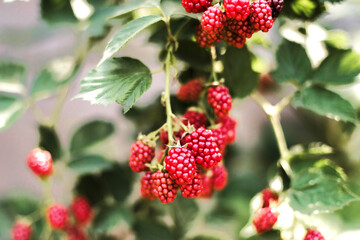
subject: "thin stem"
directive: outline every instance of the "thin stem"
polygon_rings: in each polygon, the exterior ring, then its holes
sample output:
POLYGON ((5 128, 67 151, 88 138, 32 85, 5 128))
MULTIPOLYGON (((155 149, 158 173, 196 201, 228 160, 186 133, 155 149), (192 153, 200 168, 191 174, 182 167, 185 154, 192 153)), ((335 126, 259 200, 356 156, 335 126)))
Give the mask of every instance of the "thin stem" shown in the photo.
POLYGON ((189 131, 189 128, 180 120, 179 120, 175 114, 172 114, 172 116, 177 123, 187 132, 189 131))
POLYGON ((215 70, 216 53, 216 49, 215 46, 212 46, 210 50, 211 50, 212 68, 212 73, 213 81, 217 82, 218 81, 217 76, 215 70))
POLYGON ((163 10, 160 5, 157 8, 159 9, 163 17, 163 21, 165 22, 167 30, 170 40, 170 44, 175 42, 175 39, 171 32, 170 24, 170 20, 168 16, 166 16, 165 12, 163 10))
POLYGON ((65 103, 66 98, 68 93, 69 88, 68 84, 67 86, 65 86, 61 89, 59 94, 57 98, 57 101, 52 114, 51 117, 50 124, 51 126, 55 126, 58 121, 60 117, 61 111, 65 103))
POLYGON ((172 145, 174 141, 173 131, 172 124, 172 112, 170 100, 170 87, 171 71, 170 67, 171 65, 172 47, 170 47, 168 51, 165 63, 166 82, 165 87, 165 99, 166 109, 167 119, 166 124, 168 132, 169 145, 172 145))
POLYGON ((176 32, 174 36, 175 39, 178 39, 180 35, 190 22, 191 22, 190 19, 186 19, 188 20, 182 24, 176 32))

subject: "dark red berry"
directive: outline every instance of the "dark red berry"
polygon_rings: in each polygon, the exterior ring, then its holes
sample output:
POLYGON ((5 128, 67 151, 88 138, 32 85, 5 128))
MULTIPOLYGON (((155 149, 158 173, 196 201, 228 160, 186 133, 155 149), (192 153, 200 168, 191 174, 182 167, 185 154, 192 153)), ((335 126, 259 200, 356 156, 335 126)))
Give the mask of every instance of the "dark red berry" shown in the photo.
POLYGON ((203 198, 210 198, 212 196, 213 190, 213 185, 212 178, 208 177, 204 174, 202 174, 202 181, 203 191, 201 193, 200 197, 203 198))
POLYGON ((210 168, 222 160, 222 156, 213 136, 213 133, 209 130, 204 129, 206 128, 201 127, 196 130, 190 134, 185 137, 185 141, 187 144, 187 148, 192 151, 192 155, 195 157, 196 163, 200 165, 205 168, 210 168))
POLYGON ((78 226, 72 226, 66 229, 67 239, 68 240, 87 240, 89 239, 88 236, 84 230, 78 226))
POLYGON ((308 229, 307 233, 304 239, 305 240, 325 240, 321 233, 319 231, 315 230, 308 229))
POLYGON ((203 87, 202 83, 200 79, 194 79, 190 81, 189 81, 184 84, 181 85, 179 90, 177 94, 178 99, 182 101, 191 102, 198 100, 203 89, 203 87))
POLYGON ((187 198, 191 198, 198 197, 202 192, 203 191, 202 178, 201 174, 198 172, 196 172, 191 182, 185 185, 181 185, 181 193, 183 197, 187 198))
POLYGON ((202 29, 211 35, 215 35, 221 33, 224 27, 225 17, 225 16, 220 9, 214 6, 207 8, 207 10, 202 14, 201 23, 202 29))
POLYGON ((275 209, 268 207, 264 208, 262 208, 258 209, 254 216, 253 221, 254 227, 255 225, 256 230, 259 234, 267 231, 271 229, 276 222, 279 214, 275 209))
POLYGON ((226 14, 227 17, 230 18, 238 20, 236 21, 244 20, 247 18, 250 12, 249 4, 250 6, 249 0, 224 0, 224 6, 226 14))
POLYGON ((170 149, 168 154, 166 158, 165 159, 165 167, 167 171, 168 171, 171 178, 179 185, 190 183, 192 180, 196 171, 196 166, 194 156, 192 156, 191 151, 184 147, 177 147, 170 149))
POLYGON ((272 10, 272 17, 274 21, 278 16, 279 16, 283 9, 284 0, 267 0, 267 4, 268 3, 272 10))
POLYGON ((131 153, 129 159, 129 165, 133 171, 138 172, 144 171, 148 169, 144 164, 148 163, 154 158, 155 154, 155 148, 148 145, 139 140, 138 139, 131 147, 131 153))
POLYGON ((263 207, 262 205, 263 209, 265 207, 269 207, 271 202, 277 202, 279 197, 277 193, 273 192, 271 189, 267 188, 262 191, 263 207))
POLYGON ((251 38, 254 33, 258 31, 259 30, 254 29, 254 28, 249 21, 249 18, 245 19, 247 20, 240 20, 238 21, 234 19, 227 19, 225 23, 225 30, 226 28, 228 32, 229 31, 236 33, 241 36, 245 38, 251 38))
POLYGON ((234 119, 227 115, 221 118, 216 119, 215 123, 220 124, 220 128, 225 136, 225 143, 227 144, 231 144, 235 142, 236 136, 236 127, 237 123, 234 119))
POLYGON ((215 114, 219 117, 223 117, 228 114, 229 111, 231 110, 232 104, 231 96, 230 96, 228 88, 224 86, 213 86, 208 89, 207 98, 208 103, 213 109, 215 114))
POLYGON ((238 33, 230 31, 226 31, 224 34, 224 40, 228 45, 233 46, 238 48, 242 48, 244 45, 246 41, 246 38, 243 36, 238 34, 238 33))
POLYGON ((196 40, 199 46, 204 48, 208 48, 212 47, 215 43, 220 41, 222 38, 222 33, 212 34, 207 33, 207 32, 202 29, 201 25, 196 28, 196 40))
MULTIPOLYGON (((160 135, 160 139, 162 144, 162 148, 165 149, 168 144, 168 135, 167 131, 166 131, 162 129, 161 128, 160 135)), ((184 131, 182 128, 181 130, 173 132, 175 138, 175 142, 179 141, 179 139, 180 141, 182 136, 184 132, 184 131)))
POLYGON ((74 215, 74 217, 78 223, 84 224, 88 224, 92 219, 93 215, 93 211, 87 199, 83 197, 76 197, 73 201, 71 205, 71 208, 74 215))
POLYGON ((177 192, 179 187, 178 186, 175 182, 175 181, 171 179, 169 173, 165 173, 160 171, 157 171, 151 175, 152 185, 153 194, 155 197, 160 199, 162 203, 166 204, 167 203, 171 203, 176 197, 177 192))
POLYGON ((218 147, 221 153, 223 154, 226 146, 225 139, 226 139, 226 135, 224 133, 222 128, 221 127, 214 129, 209 129, 212 131, 213 135, 213 136, 218 147))
POLYGON ((149 170, 147 173, 146 171, 143 177, 142 177, 140 181, 141 187, 141 194, 143 198, 146 198, 151 200, 155 199, 155 196, 153 195, 152 186, 152 180, 151 176, 152 174, 149 170))
POLYGON ((182 4, 186 11, 190 13, 197 13, 205 11, 207 8, 211 6, 212 2, 211 0, 182 0, 182 4))
POLYGON ((17 222, 16 221, 11 230, 11 235, 13 240, 29 240, 31 237, 32 233, 32 229, 31 225, 26 224, 26 223, 17 222))
POLYGON ((68 218, 68 212, 65 206, 59 204, 55 204, 51 206, 50 206, 47 211, 47 217, 51 227, 54 229, 63 229, 67 226, 68 218))
POLYGON ((257 0, 252 3, 252 4, 250 8, 250 18, 249 18, 251 23, 254 28, 260 30, 264 32, 267 32, 272 28, 273 24, 272 11, 269 5, 266 0, 257 0))
POLYGON ((212 168, 213 173, 212 178, 213 184, 213 188, 216 190, 222 190, 227 185, 228 175, 227 169, 222 165, 217 165, 212 168))
POLYGON ((275 89, 276 88, 276 84, 273 78, 269 73, 264 73, 266 74, 261 74, 259 77, 258 84, 258 88, 260 92, 264 93, 275 89))
POLYGON ((207 123, 207 119, 206 115, 202 112, 192 111, 193 110, 188 110, 184 113, 183 117, 183 121, 182 122, 186 125, 193 125, 195 129, 202 127, 205 127, 207 123))
POLYGON ((51 175, 53 171, 52 158, 50 152, 36 148, 35 147, 29 154, 27 158, 27 163, 30 168, 37 176, 42 177, 47 177, 51 175))

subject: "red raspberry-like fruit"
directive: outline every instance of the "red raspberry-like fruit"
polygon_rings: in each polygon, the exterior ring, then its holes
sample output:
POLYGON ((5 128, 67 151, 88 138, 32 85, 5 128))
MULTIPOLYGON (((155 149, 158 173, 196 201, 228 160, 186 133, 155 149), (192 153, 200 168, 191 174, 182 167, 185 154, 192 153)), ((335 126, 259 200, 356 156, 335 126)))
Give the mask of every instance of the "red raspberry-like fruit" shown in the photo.
POLYGON ((242 48, 244 45, 246 41, 246 38, 243 36, 231 31, 226 31, 224 34, 224 40, 228 45, 233 46, 238 48, 242 48))
POLYGON ((212 34, 207 33, 207 32, 202 29, 201 25, 199 25, 196 29, 196 40, 199 46, 204 48, 208 48, 212 47, 215 43, 220 41, 222 38, 222 33, 212 34))
POLYGON ((250 8, 250 21, 253 27, 264 32, 267 32, 272 28, 273 24, 272 11, 269 5, 266 0, 257 0, 252 3, 252 4, 250 8))
POLYGON ((11 235, 13 240, 28 240, 31 238, 32 232, 32 228, 30 225, 23 223, 19 222, 15 222, 11 230, 11 235))
POLYGON ((255 225, 256 230, 259 234, 267 231, 271 229, 276 222, 279 214, 275 209, 268 207, 264 208, 262 208, 258 209, 254 216, 253 221, 254 227, 255 225))
POLYGON ((65 206, 59 204, 55 204, 51 206, 50 206, 47 211, 47 217, 50 224, 53 229, 63 229, 67 226, 68 218, 68 212, 65 206))
POLYGON ((261 207, 265 208, 263 207, 268 207, 270 206, 270 202, 277 202, 279 197, 277 193, 273 192, 271 189, 267 188, 262 191, 263 206, 261 207))
MULTIPOLYGON (((162 129, 161 128, 160 135, 160 139, 162 144, 162 148, 165 149, 168 144, 168 132, 162 129)), ((184 131, 182 128, 181 130, 173 132, 175 138, 175 142, 176 142, 180 140, 181 140, 182 134, 183 136, 184 131)))
POLYGON ((88 240, 88 236, 84 231, 83 229, 77 226, 72 226, 67 229, 66 230, 67 236, 67 240, 88 240))
POLYGON ((140 182, 141 186, 141 194, 143 198, 146 198, 151 200, 155 199, 155 196, 153 195, 152 184, 152 180, 151 175, 152 175, 150 171, 144 173, 146 174, 141 178, 140 182))
POLYGON ((227 144, 231 144, 235 142, 236 136, 236 128, 237 122, 229 116, 228 115, 221 118, 216 119, 215 123, 220 124, 220 128, 225 136, 225 143, 227 144))
POLYGON ((181 86, 177 94, 178 99, 182 101, 191 102, 198 100, 203 89, 202 83, 200 79, 194 79, 190 81, 189 81, 182 85, 181 86))
POLYGON ((71 208, 75 218, 77 222, 82 224, 86 224, 90 222, 93 216, 93 211, 87 199, 83 197, 78 197, 74 199, 71 205, 71 208))
POLYGON ((208 89, 207 100, 209 105, 213 108, 214 112, 218 117, 222 117, 228 114, 229 111, 231 110, 232 104, 231 96, 230 96, 228 88, 224 86, 213 86, 208 89))
POLYGON ((148 163, 154 158, 155 154, 155 148, 148 145, 139 140, 138 139, 131 147, 131 153, 129 159, 129 165, 133 171, 138 172, 144 171, 148 169, 144 164, 148 163))
POLYGON ((319 231, 315 230, 308 229, 307 233, 304 239, 305 240, 325 240, 321 233, 319 231))
POLYGON ((226 139, 226 135, 224 133, 222 128, 221 127, 214 129, 209 129, 212 131, 213 135, 213 136, 218 147, 221 153, 223 154, 226 146, 225 139, 226 139))
POLYGON ((228 18, 232 18, 238 21, 246 19, 250 13, 250 11, 249 4, 250 6, 249 0, 224 0, 224 6, 226 14, 226 15, 228 18))
POLYGON ((221 33, 224 27, 225 16, 220 9, 214 6, 207 8, 207 10, 202 14, 201 23, 202 29, 207 32, 207 33, 212 35, 221 33))
POLYGON ((171 203, 176 197, 177 192, 179 187, 178 186, 175 182, 175 181, 171 179, 169 173, 166 173, 159 171, 156 172, 151 175, 153 195, 155 196, 155 197, 160 199, 162 203, 166 204, 167 203, 171 203))
POLYGON ((229 31, 234 32, 241 36, 245 38, 251 38, 254 33, 258 31, 259 30, 254 29, 254 28, 249 21, 249 17, 248 19, 238 21, 234 19, 227 19, 225 23, 225 29, 227 29, 229 31))
POLYGON ((203 186, 201 174, 198 172, 196 172, 193 179, 192 180, 189 184, 179 186, 181 187, 181 193, 183 197, 188 198, 192 198, 197 197, 201 194, 203 190, 203 186))
POLYGON ((268 3, 272 10, 272 17, 274 21, 278 16, 279 16, 283 9, 284 0, 267 0, 267 4, 268 3))
POLYGON ((30 168, 37 176, 42 177, 47 177, 51 175, 53 171, 52 158, 52 157, 49 151, 38 149, 40 148, 34 148, 29 154, 27 158, 27 163, 30 168))
POLYGON ((191 151, 184 147, 176 147, 174 148, 169 150, 168 156, 165 159, 165 167, 167 171, 168 171, 171 178, 179 185, 190 183, 193 178, 196 171, 196 166, 194 156, 192 156, 191 151))
POLYGON ((213 188, 216 190, 222 190, 227 185, 228 175, 227 169, 222 165, 217 165, 212 168, 213 173, 212 177, 213 183, 213 188))
POLYGON ((203 190, 200 195, 201 198, 211 198, 213 191, 213 185, 212 178, 208 177, 204 174, 202 174, 201 179, 202 177, 202 182, 203 190))
POLYGON ((205 168, 210 168, 222 160, 222 156, 213 136, 213 133, 209 130, 204 129, 206 128, 201 127, 196 130, 190 134, 185 137, 185 141, 187 144, 187 148, 192 151, 192 155, 195 157, 196 163, 200 165, 205 168))
POLYGON ((182 0, 182 4, 186 11, 190 13, 197 13, 205 11, 207 8, 211 6, 212 2, 212 0, 182 0))
POLYGON ((207 123, 207 119, 206 115, 202 112, 198 112, 190 110, 188 110, 184 113, 183 117, 183 121, 182 122, 186 125, 193 125, 195 129, 202 127, 205 127, 207 123))

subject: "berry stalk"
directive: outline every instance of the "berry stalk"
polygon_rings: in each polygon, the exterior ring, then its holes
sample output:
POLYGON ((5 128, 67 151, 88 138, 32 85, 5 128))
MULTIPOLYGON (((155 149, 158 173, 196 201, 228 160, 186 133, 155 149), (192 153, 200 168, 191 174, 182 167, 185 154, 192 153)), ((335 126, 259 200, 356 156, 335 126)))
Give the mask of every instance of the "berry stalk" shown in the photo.
POLYGON ((167 118, 166 124, 168 132, 168 141, 169 145, 173 145, 174 140, 172 124, 172 117, 173 115, 171 107, 170 96, 170 85, 171 71, 170 66, 171 66, 172 46, 170 46, 168 50, 168 51, 165 62, 165 72, 166 76, 165 91, 165 102, 167 118))

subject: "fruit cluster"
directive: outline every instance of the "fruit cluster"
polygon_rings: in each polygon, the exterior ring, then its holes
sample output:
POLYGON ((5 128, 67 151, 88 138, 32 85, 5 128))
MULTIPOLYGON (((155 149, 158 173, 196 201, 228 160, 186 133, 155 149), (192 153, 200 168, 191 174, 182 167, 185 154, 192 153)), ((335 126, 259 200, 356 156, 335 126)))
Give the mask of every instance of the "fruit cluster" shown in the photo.
POLYGON ((212 119, 213 125, 209 126, 209 117, 203 109, 195 108, 190 108, 185 112, 181 118, 173 117, 173 123, 171 127, 174 131, 171 138, 173 141, 169 143, 168 126, 164 125, 163 127, 147 136, 140 136, 136 142, 132 145, 129 160, 129 164, 132 170, 136 172, 146 172, 140 180, 141 186, 141 196, 148 199, 160 199, 162 203, 170 203, 175 199, 180 189, 182 197, 191 198, 198 197, 207 198, 211 197, 214 190, 221 190, 227 185, 228 172, 221 162, 225 153, 225 149, 226 145, 231 144, 235 141, 235 133, 236 123, 228 114, 232 106, 231 96, 228 89, 224 86, 216 84, 216 86, 205 87, 200 79, 194 79, 180 86, 177 96, 181 101, 192 102, 199 100, 200 96, 205 96, 209 105, 214 113, 215 119, 212 119), (156 138, 160 138, 161 143, 156 163, 151 162, 155 158, 156 142, 156 138))
MULTIPOLYGON (((66 235, 68 240, 87 240, 89 238, 85 230, 86 226, 91 222, 93 215, 93 210, 86 198, 79 196, 74 198, 70 206, 66 207, 61 204, 53 203, 49 205, 45 204, 46 213, 45 213, 47 221, 50 227, 55 230, 62 230, 66 235)), ((53 174, 53 168, 52 157, 49 152, 36 147, 29 154, 27 158, 27 162, 30 169, 39 177, 44 181, 53 174)), ((26 220, 16 220, 11 230, 11 235, 13 240, 27 240, 32 239, 33 230, 32 225, 36 220, 23 218, 26 220)))
POLYGON ((272 27, 275 20, 279 15, 283 8, 284 0, 255 0, 251 4, 249 0, 224 0, 212 6, 211 7, 212 1, 206 0, 182 0, 182 4, 186 11, 190 13, 196 13, 203 12, 200 25, 196 28, 196 40, 201 47, 208 48, 223 39, 227 44, 239 48, 243 47, 247 38, 251 38, 253 34, 259 31, 268 32, 272 27))

